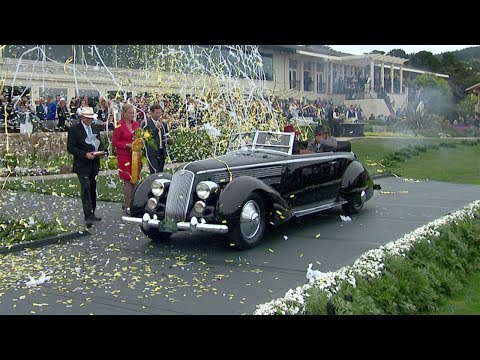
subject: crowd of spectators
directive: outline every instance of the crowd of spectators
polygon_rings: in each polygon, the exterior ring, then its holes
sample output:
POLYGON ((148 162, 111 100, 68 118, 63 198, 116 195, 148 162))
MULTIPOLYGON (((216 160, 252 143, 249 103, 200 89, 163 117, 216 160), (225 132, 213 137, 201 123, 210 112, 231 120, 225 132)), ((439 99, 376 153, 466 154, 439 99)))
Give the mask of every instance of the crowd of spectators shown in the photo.
MULTIPOLYGON (((79 121, 81 108, 87 106, 94 108, 96 116, 95 122, 106 130, 114 130, 115 121, 119 119, 120 110, 124 103, 130 103, 136 108, 137 122, 143 122, 151 104, 158 103, 162 107, 167 121, 171 129, 181 126, 190 127, 204 125, 204 114, 213 107, 223 110, 216 113, 228 115, 233 109, 228 104, 233 102, 217 97, 214 103, 210 104, 205 98, 192 95, 181 96, 173 93, 168 93, 161 95, 153 95, 145 93, 135 96, 126 97, 119 95, 113 95, 98 98, 85 96, 72 98, 68 101, 61 95, 51 96, 47 95, 34 100, 33 105, 29 95, 11 97, 7 91, 0 95, 0 126, 4 128, 5 116, 9 127, 9 131, 25 133, 30 133, 34 131, 66 131, 69 126, 79 121)), ((316 100, 272 97, 269 103, 271 112, 260 104, 249 104, 249 111, 256 111, 270 114, 263 115, 267 121, 270 116, 281 117, 290 122, 300 118, 327 124, 332 121, 350 119, 354 122, 363 122, 368 120, 387 125, 396 119, 400 119, 406 116, 405 110, 399 108, 387 116, 376 114, 364 115, 361 106, 354 105, 348 108, 344 103, 335 103, 333 99, 317 98, 316 100)), ((471 126, 480 127, 480 121, 477 115, 464 117, 460 116, 451 125, 462 127, 471 126)), ((368 80, 360 76, 360 79, 350 78, 341 86, 353 86, 356 92, 358 86, 368 84, 368 80)), ((418 88, 409 92, 412 102, 421 98, 422 89, 418 88)))

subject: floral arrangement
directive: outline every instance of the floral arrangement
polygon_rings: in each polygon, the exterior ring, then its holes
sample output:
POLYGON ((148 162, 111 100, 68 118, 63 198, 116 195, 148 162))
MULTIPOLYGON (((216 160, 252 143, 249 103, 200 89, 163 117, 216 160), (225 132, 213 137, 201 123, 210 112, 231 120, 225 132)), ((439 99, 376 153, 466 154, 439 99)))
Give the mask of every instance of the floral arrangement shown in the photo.
POLYGON ((142 128, 137 128, 134 133, 134 139, 131 146, 132 152, 132 170, 131 183, 134 184, 138 182, 140 178, 140 174, 142 167, 142 149, 144 148, 144 144, 157 150, 158 146, 154 141, 153 135, 149 131, 142 128))
POLYGON ((132 150, 134 151, 138 151, 142 150, 144 144, 151 148, 158 149, 158 144, 155 143, 152 133, 148 130, 141 128, 137 128, 134 133, 134 140, 132 143, 132 150))
POLYGON ((355 276, 360 276, 364 278, 375 278, 383 275, 384 269, 384 258, 389 255, 400 256, 405 256, 414 244, 430 236, 439 236, 439 227, 445 225, 458 221, 475 217, 480 209, 480 201, 478 200, 467 205, 462 209, 444 216, 425 225, 405 235, 401 238, 374 249, 368 251, 362 255, 350 266, 345 266, 334 272, 329 272, 325 273, 312 269, 312 263, 307 270, 307 276, 308 283, 293 289, 288 290, 284 297, 263 304, 257 305, 254 315, 271 315, 278 314, 287 315, 304 314, 306 309, 306 299, 310 290, 315 288, 325 293, 329 299, 334 294, 339 291, 341 282, 347 282, 356 287, 356 281, 355 276))

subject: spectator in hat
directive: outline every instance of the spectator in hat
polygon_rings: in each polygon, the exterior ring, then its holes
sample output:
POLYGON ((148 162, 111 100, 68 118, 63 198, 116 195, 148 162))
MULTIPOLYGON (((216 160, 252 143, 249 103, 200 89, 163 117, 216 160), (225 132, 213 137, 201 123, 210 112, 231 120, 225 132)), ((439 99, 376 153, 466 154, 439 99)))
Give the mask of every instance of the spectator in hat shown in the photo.
POLYGON ((337 139, 328 136, 328 133, 323 125, 318 125, 315 130, 314 135, 314 139, 308 143, 307 148, 309 150, 318 153, 331 151, 337 148, 337 139))
POLYGON ((85 222, 87 227, 91 227, 94 221, 100 221, 102 218, 95 216, 97 192, 96 191, 97 183, 96 178, 100 168, 100 157, 104 156, 104 146, 100 139, 100 130, 93 122, 96 115, 91 107, 83 107, 80 122, 68 128, 67 149, 73 156, 73 172, 76 173, 79 179, 81 190, 81 198, 85 222))

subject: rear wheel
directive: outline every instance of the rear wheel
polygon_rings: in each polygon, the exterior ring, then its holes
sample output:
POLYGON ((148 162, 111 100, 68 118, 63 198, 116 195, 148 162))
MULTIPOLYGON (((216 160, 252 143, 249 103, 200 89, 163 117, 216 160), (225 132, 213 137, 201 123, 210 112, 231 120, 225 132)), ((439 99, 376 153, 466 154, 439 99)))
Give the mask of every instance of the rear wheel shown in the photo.
POLYGON ((347 203, 342 205, 343 210, 344 210, 347 215, 356 214, 360 212, 363 207, 363 203, 357 203, 349 202, 347 203))
POLYGON ((366 195, 365 191, 362 191, 360 195, 358 195, 353 199, 349 200, 348 203, 342 205, 343 210, 348 214, 346 215, 356 214, 360 212, 361 211, 366 200, 366 195))
POLYGON ((140 227, 142 231, 146 236, 152 240, 162 242, 167 242, 171 241, 170 236, 173 234, 169 232, 161 232, 156 228, 150 228, 146 230, 142 227, 140 227))
POLYGON ((230 233, 229 236, 230 243, 234 245, 235 248, 240 249, 247 249, 256 246, 261 240, 265 231, 267 222, 267 214, 265 206, 265 202, 261 196, 257 193, 253 193, 248 196, 244 202, 240 212, 240 218, 238 223, 230 233))

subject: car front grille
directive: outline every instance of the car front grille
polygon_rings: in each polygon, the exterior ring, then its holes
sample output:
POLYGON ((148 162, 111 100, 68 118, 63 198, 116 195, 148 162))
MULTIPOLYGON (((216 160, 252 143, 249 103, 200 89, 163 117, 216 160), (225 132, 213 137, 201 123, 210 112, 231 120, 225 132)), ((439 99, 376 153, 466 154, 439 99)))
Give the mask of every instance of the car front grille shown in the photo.
POLYGON ((188 206, 193 184, 194 176, 193 172, 186 170, 178 170, 173 175, 167 197, 165 213, 165 217, 178 222, 181 221, 185 221, 188 206))

